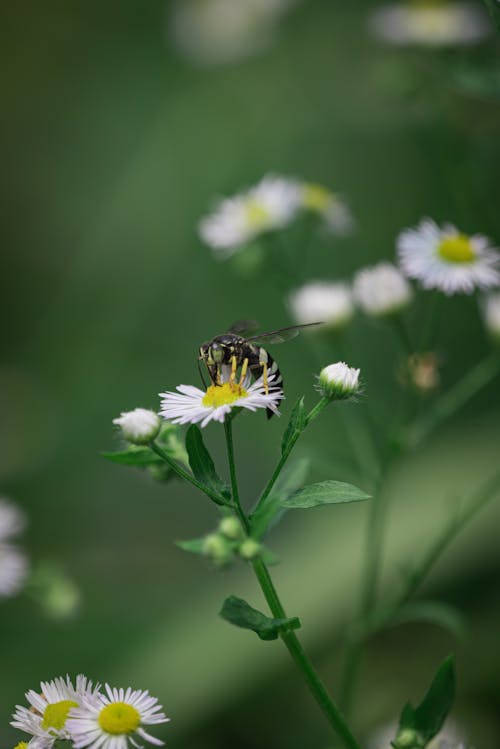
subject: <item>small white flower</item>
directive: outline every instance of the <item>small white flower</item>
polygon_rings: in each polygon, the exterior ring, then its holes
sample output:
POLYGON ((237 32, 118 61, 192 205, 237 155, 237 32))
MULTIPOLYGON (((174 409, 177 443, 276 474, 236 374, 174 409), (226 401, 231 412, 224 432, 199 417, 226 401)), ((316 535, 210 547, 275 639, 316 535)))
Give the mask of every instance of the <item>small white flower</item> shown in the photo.
POLYGON ((354 307, 351 289, 348 284, 339 282, 319 281, 311 281, 290 294, 289 302, 293 316, 298 324, 307 324, 315 322, 324 322, 327 327, 337 329, 347 325, 354 313, 354 307))
POLYGON ((487 330, 494 339, 500 341, 500 292, 498 292, 487 296, 483 299, 481 304, 482 316, 487 330))
POLYGON ((17 705, 11 725, 32 735, 33 739, 29 743, 30 749, 51 749, 57 739, 69 740, 71 736, 68 726, 68 716, 71 709, 79 706, 85 698, 95 699, 99 689, 98 685, 94 688, 91 682, 84 676, 78 674, 75 687, 69 677, 65 679, 61 677, 48 682, 42 682, 40 686, 41 693, 30 689, 25 695, 32 708, 17 705))
POLYGON ((73 708, 67 723, 75 749, 86 747, 90 749, 126 749, 130 746, 140 747, 136 740, 144 740, 160 747, 164 742, 152 736, 144 730, 144 726, 157 725, 168 721, 157 699, 149 695, 148 691, 112 688, 106 684, 106 694, 84 696, 81 701, 81 706, 73 708))
POLYGON ((0 598, 7 598, 13 596, 19 592, 22 588, 28 575, 29 567, 28 559, 24 552, 16 547, 6 543, 0 543, 0 598))
POLYGON ((273 175, 267 175, 258 184, 247 191, 221 201, 213 213, 201 220, 199 230, 201 238, 214 250, 219 252, 221 257, 228 257, 244 245, 262 234, 287 226, 296 215, 300 205, 300 188, 295 180, 273 175))
POLYGON ((280 400, 284 397, 281 385, 275 382, 276 374, 270 374, 268 378, 268 390, 267 394, 262 377, 252 383, 248 374, 242 384, 228 382, 228 376, 223 374, 223 381, 221 385, 211 385, 206 392, 190 385, 177 385, 177 393, 173 392, 160 393, 161 403, 160 416, 177 424, 200 423, 203 428, 212 420, 222 424, 233 408, 242 408, 254 411, 263 407, 273 414, 279 415, 278 406, 280 400))
POLYGON ((25 529, 26 523, 26 518, 23 512, 14 504, 8 500, 0 497, 0 542, 10 539, 18 535, 25 529))
POLYGON ((317 214, 322 217, 326 228, 333 233, 343 235, 350 233, 354 226, 354 221, 350 210, 348 206, 338 195, 322 185, 314 183, 308 183, 306 182, 301 184, 301 190, 302 204, 303 208, 317 214))
POLYGON ((121 427, 125 439, 135 445, 144 445, 150 443, 158 435, 161 425, 158 415, 153 411, 141 408, 137 408, 129 412, 124 412, 117 418, 113 420, 113 423, 121 427))
POLYGON ((370 19, 370 24, 374 33, 384 41, 399 45, 425 45, 429 46, 466 45, 477 43, 492 33, 492 26, 486 14, 477 3, 448 0, 420 0, 410 2, 396 3, 384 5, 374 11, 370 19))
POLYGON ((354 296, 357 302, 366 314, 372 316, 382 316, 398 312, 410 303, 413 296, 411 286, 399 270, 392 263, 382 262, 372 267, 362 269, 356 275, 354 281, 354 296))
POLYGON ((400 264, 403 271, 408 277, 418 280, 425 289, 439 289, 449 296, 458 293, 472 293, 475 288, 485 289, 498 286, 500 282, 498 267, 500 256, 496 250, 490 246, 490 241, 482 235, 465 235, 453 226, 448 224, 441 228, 431 219, 423 219, 417 227, 404 230, 397 239, 397 246, 400 264))
POLYGON ((346 399, 356 394, 359 390, 360 385, 359 380, 360 369, 351 368, 345 362, 336 362, 322 369, 319 376, 318 388, 322 395, 334 399, 346 399))

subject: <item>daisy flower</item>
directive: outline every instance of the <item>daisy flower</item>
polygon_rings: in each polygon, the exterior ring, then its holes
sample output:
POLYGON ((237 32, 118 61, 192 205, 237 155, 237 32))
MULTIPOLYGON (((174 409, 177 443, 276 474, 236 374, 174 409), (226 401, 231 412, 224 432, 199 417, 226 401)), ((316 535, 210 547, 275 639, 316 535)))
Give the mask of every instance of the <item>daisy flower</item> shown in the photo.
POLYGON ((320 281, 311 281, 291 293, 289 299, 289 303, 293 316, 298 324, 306 324, 323 321, 328 328, 336 329, 344 327, 350 320, 354 313, 354 307, 352 293, 348 284, 340 282, 320 281))
POLYGON ((196 387, 189 385, 180 385, 176 388, 178 392, 170 392, 160 393, 161 403, 160 416, 177 424, 201 423, 201 427, 205 427, 210 421, 224 422, 226 416, 235 408, 242 408, 252 411, 262 408, 268 409, 268 413, 279 415, 278 406, 279 402, 284 396, 281 384, 275 381, 276 374, 272 373, 268 376, 268 393, 262 377, 252 383, 249 374, 245 377, 242 383, 230 382, 226 367, 223 369, 221 385, 211 385, 205 392, 196 387))
POLYGON ((359 380, 360 369, 350 367, 345 363, 340 361, 329 365, 322 369, 319 376, 318 389, 323 396, 336 400, 341 400, 349 398, 359 392, 360 385, 359 380))
POLYGON ((423 45, 427 46, 470 45, 480 41, 492 33, 492 27, 486 14, 478 4, 470 2, 439 0, 412 0, 412 2, 388 4, 380 7, 371 15, 370 24, 374 34, 384 41, 398 45, 423 45))
POLYGON ((267 232, 285 227, 293 220, 300 206, 300 188, 295 180, 279 176, 267 175, 258 184, 247 191, 221 201, 213 213, 201 220, 199 230, 202 240, 223 257, 228 257, 250 241, 267 232))
POLYGON ((407 280, 395 266, 387 262, 381 262, 374 266, 360 270, 354 278, 354 297, 359 305, 367 315, 377 317, 392 314, 401 310, 410 303, 413 295, 411 287, 407 280))
POLYGON ((153 411, 142 408, 137 408, 129 412, 122 412, 121 415, 113 420, 114 424, 121 427, 125 439, 131 443, 137 445, 142 445, 149 444, 158 435, 161 425, 158 415, 153 411))
POLYGON ((149 695, 148 691, 112 688, 106 684, 106 694, 87 695, 82 698, 80 707, 74 707, 67 722, 75 749, 86 747, 90 749, 126 749, 131 745, 136 748, 142 745, 136 742, 141 739, 160 747, 164 742, 152 736, 144 730, 144 726, 155 725, 169 721, 157 699, 149 695))
POLYGON ((418 280, 425 289, 439 289, 449 296, 458 293, 472 293, 475 288, 485 289, 498 286, 500 282, 500 274, 498 270, 500 255, 491 245, 487 238, 479 234, 470 236, 462 233, 452 225, 447 224, 440 228, 432 219, 423 219, 417 227, 404 230, 397 239, 397 247, 401 268, 408 277, 418 280))
POLYGON ((350 233, 354 226, 354 221, 350 210, 346 203, 335 193, 320 184, 306 182, 301 185, 301 191, 302 207, 309 211, 317 214, 322 218, 327 229, 333 233, 342 235, 350 233))
POLYGON ((495 340, 500 341, 500 292, 499 292, 486 296, 483 301, 482 299, 481 309, 483 320, 487 330, 489 333, 495 340))
POLYGON ((69 677, 64 678, 60 677, 48 682, 41 682, 40 693, 30 689, 26 694, 26 699, 30 704, 30 708, 17 705, 11 725, 32 735, 33 739, 28 743, 32 749, 50 749, 58 739, 67 740, 72 739, 68 727, 68 716, 71 709, 79 706, 84 698, 92 699, 98 694, 99 684, 94 688, 91 682, 84 676, 78 674, 75 687, 69 677))

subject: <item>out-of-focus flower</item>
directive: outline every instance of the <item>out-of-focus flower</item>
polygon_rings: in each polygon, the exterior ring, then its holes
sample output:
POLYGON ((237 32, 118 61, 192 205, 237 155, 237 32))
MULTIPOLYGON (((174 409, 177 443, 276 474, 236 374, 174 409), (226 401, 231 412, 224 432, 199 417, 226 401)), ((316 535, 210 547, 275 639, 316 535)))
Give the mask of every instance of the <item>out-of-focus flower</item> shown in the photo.
POLYGON ((356 274, 354 281, 354 298, 367 315, 378 317, 393 314, 401 310, 411 302, 413 294, 410 284, 397 267, 387 262, 382 262, 374 266, 363 269, 356 274))
POLYGON ((8 500, 0 497, 0 541, 8 540, 18 535, 26 528, 26 518, 23 512, 14 504, 8 500))
POLYGON ((233 197, 223 199, 216 207, 213 213, 203 218, 199 226, 200 238, 222 257, 228 257, 253 239, 266 233, 287 226, 296 215, 300 205, 300 189, 296 181, 288 178, 274 175, 267 175, 257 185, 233 197))
POLYGON ((171 35, 176 45, 187 58, 196 64, 204 66, 211 66, 229 63, 250 57, 263 51, 272 43, 280 20, 295 0, 177 0, 172 5, 169 18, 171 35))
POLYGON ((301 188, 302 192, 302 206, 307 210, 317 214, 323 219, 326 228, 333 233, 343 235, 350 233, 354 226, 354 222, 351 211, 348 206, 337 194, 320 184, 306 182, 302 184, 301 188))
POLYGON ((320 372, 318 386, 319 391, 324 396, 336 400, 341 400, 349 398, 359 392, 360 385, 359 380, 360 369, 351 368, 343 362, 337 362, 327 366, 320 372))
POLYGON ((485 326, 490 335, 496 340, 500 342, 500 292, 498 292, 487 296, 482 300, 481 305, 482 316, 484 321, 485 326))
POLYGON ((462 233, 452 225, 447 224, 440 228, 432 219, 423 219, 417 227, 403 230, 396 241, 401 268, 406 275, 419 281, 425 289, 439 289, 449 296, 458 293, 472 293, 476 288, 485 289, 499 286, 500 274, 498 269, 500 255, 491 245, 490 241, 484 236, 479 234, 470 236, 462 233))
POLYGON ((405 2, 383 5, 371 14, 370 25, 375 35, 384 41, 398 45, 414 45, 441 46, 470 45, 481 41, 492 33, 492 25, 482 7, 475 3, 450 0, 413 0, 405 2))
POLYGON ((0 599, 13 596, 21 590, 27 578, 29 567, 28 558, 24 552, 12 543, 12 539, 22 531, 26 524, 26 519, 24 514, 14 503, 0 497, 0 599))
POLYGON ((71 736, 68 727, 68 717, 71 709, 79 706, 84 698, 95 699, 99 689, 99 684, 95 687, 86 677, 79 675, 74 686, 69 677, 63 678, 57 678, 49 682, 42 682, 40 686, 40 693, 34 690, 29 690, 26 694, 26 699, 30 704, 30 708, 17 705, 11 725, 33 736, 29 744, 37 749, 51 749, 57 740, 69 740, 71 736))
POLYGON ((289 303, 293 316, 298 324, 307 324, 317 322, 325 323, 324 327, 332 329, 339 329, 345 326, 351 319, 354 313, 354 307, 352 293, 348 284, 340 282, 320 281, 312 281, 290 293, 289 303))
POLYGON ((157 699, 149 695, 148 691, 112 688, 106 684, 106 695, 100 694, 82 697, 79 707, 72 708, 67 724, 75 749, 86 747, 90 749, 126 749, 130 746, 135 747, 141 746, 136 741, 146 741, 160 747, 164 742, 146 732, 144 726, 157 725, 169 721, 157 699))
POLYGON ((400 378, 403 383, 423 394, 431 393, 440 385, 439 360, 435 352, 426 352, 424 353, 416 353, 410 356, 404 363, 400 371, 400 378))
POLYGON ((121 427, 125 439, 131 443, 137 445, 146 445, 156 438, 161 428, 161 423, 157 414, 153 411, 141 408, 137 408, 129 412, 123 412, 119 417, 114 419, 113 423, 121 427))
POLYGON ((48 616, 55 619, 64 619, 70 617, 76 613, 81 603, 81 593, 77 585, 67 574, 63 568, 56 564, 47 561, 37 565, 30 576, 29 587, 29 595, 36 600, 48 616))

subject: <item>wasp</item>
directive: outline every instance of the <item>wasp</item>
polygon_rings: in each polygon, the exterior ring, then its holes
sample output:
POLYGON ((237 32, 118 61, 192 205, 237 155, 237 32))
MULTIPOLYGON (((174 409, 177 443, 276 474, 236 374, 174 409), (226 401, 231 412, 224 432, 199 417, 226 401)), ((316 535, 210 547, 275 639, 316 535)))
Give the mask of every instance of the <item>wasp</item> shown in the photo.
MULTIPOLYGON (((321 324, 315 323, 285 327, 274 331, 250 335, 257 330, 258 324, 254 321, 242 320, 232 325, 227 332, 217 336, 200 346, 198 362, 204 362, 212 385, 222 385, 221 370, 223 365, 232 367, 228 382, 242 385, 249 371, 256 379, 262 377, 265 393, 269 394, 269 379, 272 374, 272 388, 278 387, 283 388, 283 378, 277 363, 264 346, 281 343, 296 337, 303 328, 321 324), (238 369, 240 371, 239 382, 236 383, 238 369)), ((272 416, 272 411, 267 410, 268 419, 272 416)), ((204 383, 202 372, 200 367, 200 375, 204 383)))

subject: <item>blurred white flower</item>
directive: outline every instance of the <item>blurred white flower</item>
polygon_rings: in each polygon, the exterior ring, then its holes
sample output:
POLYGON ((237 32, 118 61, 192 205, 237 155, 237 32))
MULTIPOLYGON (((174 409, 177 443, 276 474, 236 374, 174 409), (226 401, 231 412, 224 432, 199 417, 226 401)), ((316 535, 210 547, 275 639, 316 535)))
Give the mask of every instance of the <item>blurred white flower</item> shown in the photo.
POLYGON ((26 526, 26 518, 24 514, 15 504, 4 498, 0 498, 0 541, 4 541, 12 538, 16 536, 24 530, 26 526))
POLYGON ((500 292, 498 292, 487 296, 482 300, 481 305, 482 316, 487 330, 493 338, 500 341, 500 292))
POLYGON ((401 268, 406 275, 419 281, 425 289, 439 289, 449 296, 458 293, 472 293, 476 288, 483 289, 497 287, 500 282, 500 274, 498 268, 500 255, 491 245, 489 240, 483 235, 467 235, 462 233, 452 225, 448 224, 440 228, 432 219, 423 219, 417 227, 403 230, 396 241, 401 268))
POLYGON ((216 207, 213 213, 200 220, 199 231, 201 239, 222 257, 228 257, 244 245, 264 233, 285 227, 293 220, 300 206, 300 190, 297 182, 291 179, 274 175, 267 175, 255 186, 233 197, 223 199, 216 207))
POLYGON ((290 293, 289 304, 293 316, 298 324, 307 324, 317 322, 325 323, 324 327, 335 329, 341 328, 349 322, 354 313, 354 307, 352 293, 348 284, 340 282, 318 281, 309 282, 290 293))
POLYGON ((137 408, 129 412, 123 412, 119 417, 114 419, 113 423, 121 427, 125 439, 135 445, 144 445, 150 443, 158 435, 161 425, 158 415, 153 411, 141 408, 137 408))
POLYGON ((259 53, 267 48, 273 40, 279 21, 295 0, 178 0, 172 4, 169 18, 171 35, 176 45, 185 56, 196 64, 209 66, 229 63, 247 58, 259 53))
POLYGON ((359 379, 360 369, 351 368, 345 362, 337 362, 323 368, 320 373, 319 378, 318 389, 323 396, 335 399, 346 399, 356 394, 359 390, 360 386, 359 379))
POLYGON ((24 552, 11 544, 1 542, 0 545, 0 599, 13 596, 21 590, 25 582, 29 569, 29 564, 28 559, 24 552))
POLYGON ((354 221, 350 210, 348 206, 338 195, 327 188, 319 184, 306 182, 301 184, 302 196, 302 206, 307 210, 317 214, 323 219, 325 227, 333 233, 343 235, 350 233, 354 226, 354 221))
POLYGON ((78 707, 73 708, 67 721, 67 725, 75 749, 86 747, 90 749, 126 749, 130 746, 139 747, 138 741, 146 741, 159 747, 165 743, 146 732, 144 726, 157 725, 169 721, 157 699, 151 696, 148 691, 112 688, 106 684, 106 694, 88 695, 83 696, 78 707))
POLYGON ((487 15, 478 3, 447 0, 411 0, 413 1, 383 5, 374 11, 370 18, 370 25, 375 35, 387 42, 399 45, 420 45, 437 46, 470 45, 480 41, 492 33, 492 25, 487 15))
POLYGON ((389 262, 381 262, 374 266, 362 269, 355 275, 353 287, 355 300, 367 315, 378 317, 395 313, 407 306, 412 301, 413 293, 410 285, 399 269, 389 262))

